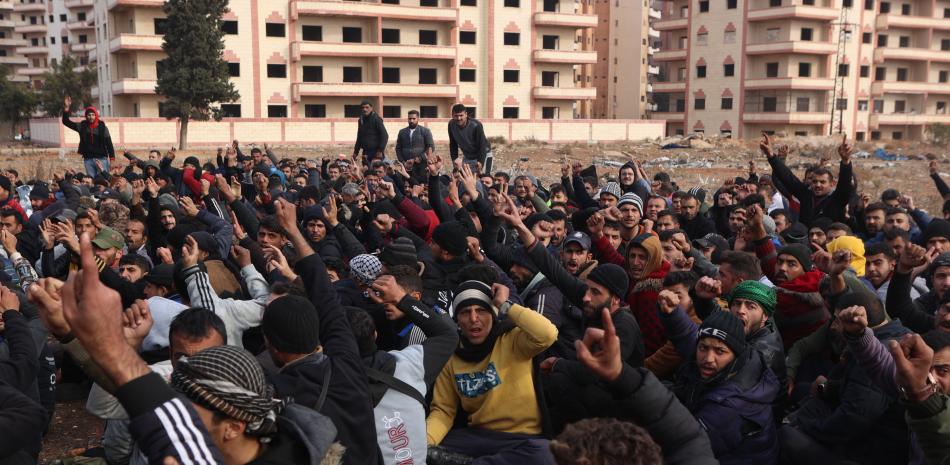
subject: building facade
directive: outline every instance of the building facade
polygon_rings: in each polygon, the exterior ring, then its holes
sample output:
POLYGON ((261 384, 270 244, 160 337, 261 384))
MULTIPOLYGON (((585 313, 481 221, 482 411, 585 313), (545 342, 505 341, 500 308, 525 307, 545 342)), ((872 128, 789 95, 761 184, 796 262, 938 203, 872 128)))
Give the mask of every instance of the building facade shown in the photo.
POLYGON ((92 51, 95 47, 92 20, 93 0, 20 0, 0 2, 0 63, 7 65, 11 70, 10 79, 30 83, 35 87, 41 86, 42 75, 53 65, 67 56, 75 57, 78 68, 91 64, 92 51))
POLYGON ((631 119, 646 118, 651 105, 649 95, 652 91, 651 78, 660 70, 650 61, 660 37, 660 33, 649 26, 651 22, 660 19, 662 13, 653 7, 654 0, 590 0, 592 12, 598 16, 598 26, 587 33, 592 44, 592 49, 597 52, 597 63, 583 68, 584 74, 580 77, 597 89, 597 97, 591 102, 590 116, 594 118, 621 119, 631 119))
MULTIPOLYGON (((242 98, 222 105, 225 116, 248 118, 283 117, 341 118, 358 116, 360 100, 372 100, 378 112, 386 118, 403 117, 411 109, 419 109, 423 118, 448 118, 452 103, 465 103, 478 118, 573 119, 581 110, 579 103, 595 98, 596 89, 575 82, 578 66, 596 63, 596 53, 577 42, 583 30, 597 26, 597 16, 583 13, 583 6, 572 0, 400 0, 366 1, 316 0, 249 0, 231 3, 224 22, 225 40, 224 59, 229 63, 231 78, 242 98)), ((104 116, 160 117, 159 98, 154 92, 161 52, 164 16, 161 0, 95 0, 95 31, 101 46, 95 52, 100 81, 96 92, 104 116)))
POLYGON ((667 134, 699 133, 755 138, 762 132, 795 135, 847 134, 858 140, 924 138, 926 125, 936 122, 950 123, 947 107, 950 96, 950 0, 665 0, 661 5, 662 18, 652 26, 661 33, 660 50, 652 57, 660 72, 652 88, 656 110, 651 117, 667 120, 667 134))

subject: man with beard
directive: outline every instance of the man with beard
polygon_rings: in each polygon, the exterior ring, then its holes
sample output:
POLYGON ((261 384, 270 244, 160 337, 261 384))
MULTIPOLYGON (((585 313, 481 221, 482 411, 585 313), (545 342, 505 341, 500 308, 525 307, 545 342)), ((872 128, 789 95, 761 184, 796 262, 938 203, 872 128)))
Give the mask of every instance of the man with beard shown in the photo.
POLYGON ((695 287, 693 302, 697 316, 702 319, 706 319, 714 312, 722 310, 731 312, 742 321, 747 344, 762 354, 766 363, 778 379, 781 388, 779 398, 776 399, 776 407, 782 407, 787 390, 787 377, 785 361, 785 354, 781 337, 773 321, 776 303, 776 294, 774 289, 755 280, 745 280, 735 286, 728 296, 728 308, 721 308, 714 300, 722 295, 722 282, 708 277, 702 277, 695 287))
POLYGON ((795 176, 773 149, 771 138, 764 134, 759 148, 766 156, 773 171, 773 177, 788 189, 791 194, 800 202, 799 221, 810 226, 814 218, 825 216, 835 221, 842 222, 846 221, 845 211, 853 191, 852 179, 853 175, 851 160, 853 146, 847 143, 847 135, 843 139, 837 150, 840 160, 839 174, 837 183, 833 173, 829 169, 821 167, 813 170, 810 185, 807 185, 795 176))
POLYGON ((715 456, 723 465, 756 464, 776 464, 779 451, 772 405, 779 392, 779 384, 760 351, 749 348, 746 341, 743 322, 730 312, 717 311, 708 316, 698 328, 682 311, 675 311, 680 303, 676 294, 664 291, 658 302, 662 321, 679 354, 689 360, 671 389, 703 426, 709 436, 715 456))
POLYGON ((698 238, 703 237, 707 234, 716 232, 715 224, 700 212, 700 202, 698 198, 692 194, 688 193, 681 196, 681 212, 679 220, 681 227, 690 238, 698 238))
POLYGON ((774 244, 768 236, 762 223, 763 211, 759 205, 749 206, 748 223, 756 255, 760 259, 764 272, 776 286, 777 300, 775 322, 783 340, 786 351, 796 342, 819 328, 830 318, 823 298, 819 291, 819 284, 825 276, 823 272, 813 269, 810 250, 806 246, 798 244, 787 245, 776 253, 774 244))
POLYGON ((863 216, 864 220, 863 224, 864 228, 864 238, 867 240, 880 240, 880 235, 885 229, 885 215, 888 208, 884 203, 873 203, 864 208, 863 216))
POLYGON ((899 318, 906 328, 918 333, 924 333, 935 328, 950 333, 950 316, 944 303, 950 301, 950 267, 950 253, 942 253, 931 260, 927 274, 931 276, 931 291, 919 297, 915 300, 911 300, 911 275, 914 269, 927 264, 929 251, 915 244, 909 244, 904 248, 890 282, 885 307, 891 318, 899 318))
POLYGON ((307 238, 311 246, 323 258, 338 258, 353 257, 365 253, 365 248, 347 227, 338 220, 338 209, 336 196, 330 195, 328 199, 326 206, 317 205, 306 208, 302 214, 302 220, 307 238))
POLYGON ((462 455, 497 464, 553 465, 554 461, 549 449, 549 441, 542 436, 541 408, 532 367, 532 358, 555 342, 558 330, 546 318, 531 309, 509 302, 505 286, 492 287, 480 281, 465 281, 456 288, 452 307, 461 337, 460 344, 437 378, 426 428, 431 457, 439 462, 462 455), (465 428, 452 428, 460 414, 469 420, 465 428))
POLYGON ((427 178, 427 170, 426 166, 428 158, 432 156, 434 149, 433 137, 430 129, 419 125, 420 113, 416 110, 410 110, 408 114, 408 126, 400 130, 397 136, 395 148, 397 159, 403 163, 412 178, 419 182, 425 182, 427 178))

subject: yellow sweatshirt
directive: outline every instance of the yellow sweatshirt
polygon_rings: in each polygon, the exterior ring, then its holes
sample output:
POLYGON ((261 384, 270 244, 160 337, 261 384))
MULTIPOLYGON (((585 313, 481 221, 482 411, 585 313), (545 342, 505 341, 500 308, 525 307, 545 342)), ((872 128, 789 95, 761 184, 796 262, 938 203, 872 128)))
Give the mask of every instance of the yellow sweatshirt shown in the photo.
POLYGON ((466 362, 454 354, 444 367, 435 384, 433 399, 427 422, 427 438, 430 445, 438 445, 453 426, 459 399, 465 414, 469 415, 469 426, 495 431, 528 434, 541 434, 540 414, 532 377, 532 358, 553 344, 557 337, 557 329, 544 315, 519 305, 512 305, 507 316, 517 327, 498 338, 490 355, 477 363, 466 362))

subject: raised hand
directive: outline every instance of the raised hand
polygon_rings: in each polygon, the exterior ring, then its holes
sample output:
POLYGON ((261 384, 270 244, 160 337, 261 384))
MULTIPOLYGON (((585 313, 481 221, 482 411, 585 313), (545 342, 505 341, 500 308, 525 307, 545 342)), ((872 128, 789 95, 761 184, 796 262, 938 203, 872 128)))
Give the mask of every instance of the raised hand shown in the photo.
POLYGON ((334 195, 330 195, 326 206, 321 208, 323 212, 324 217, 331 228, 335 227, 339 224, 338 215, 339 209, 338 211, 337 200, 334 195))
POLYGON ((0 305, 4 311, 11 310, 20 311, 20 301, 18 295, 13 291, 5 286, 0 286, 0 305))
POLYGON ((896 367, 896 382, 903 388, 910 401, 922 402, 935 392, 928 382, 934 355, 933 349, 928 346, 918 334, 907 334, 900 341, 892 340, 888 341, 888 347, 894 359, 896 367))
POLYGON ((64 97, 64 110, 65 112, 69 112, 71 107, 72 101, 71 97, 68 95, 64 97))
POLYGON ((161 263, 166 264, 174 264, 173 256, 170 248, 166 247, 160 247, 156 249, 156 254, 161 262, 161 263))
POLYGON ((837 151, 842 163, 846 164, 850 163, 851 157, 854 151, 854 147, 848 143, 847 138, 847 134, 844 134, 842 138, 842 143, 838 146, 837 151))
POLYGON ((224 176, 220 174, 215 174, 215 185, 223 200, 230 204, 235 198, 232 191, 230 186, 224 176))
POLYGON ((522 223, 518 209, 513 200, 507 194, 502 194, 503 202, 495 207, 495 214, 509 225, 514 226, 522 223))
POLYGON ((590 234, 591 239, 595 240, 599 240, 603 235, 603 229, 605 224, 605 220, 603 215, 599 212, 596 212, 588 218, 587 223, 588 230, 590 234))
POLYGON ((679 296, 673 292, 668 290, 664 290, 659 293, 657 301, 659 309, 664 313, 670 314, 679 306, 680 302, 679 296))
POLYGON ((398 284, 395 278, 391 275, 380 275, 371 286, 377 297, 378 297, 385 303, 396 304, 402 300, 407 294, 404 288, 398 284))
POLYGON ((602 323, 603 329, 593 328, 587 329, 582 340, 574 341, 578 359, 597 377, 607 381, 614 381, 621 375, 623 364, 620 358, 620 341, 615 329, 609 310, 602 309, 602 323))
POLYGON ((63 306, 61 292, 64 282, 54 278, 42 278, 28 289, 28 300, 32 303, 36 305, 39 311, 39 315, 45 327, 56 337, 61 339, 66 336, 71 332, 71 328, 63 314, 63 306))
POLYGON ((478 180, 475 174, 471 170, 470 165, 463 164, 460 174, 460 179, 466 191, 474 201, 478 196, 477 184, 478 180))
POLYGON ((852 259, 852 254, 850 250, 844 249, 842 250, 838 250, 833 254, 829 271, 829 274, 835 276, 842 274, 850 267, 852 259))
POLYGON ((16 236, 5 229, 0 230, 0 242, 2 242, 2 245, 8 256, 12 255, 16 250, 17 244, 17 240, 16 236))
POLYGON ((931 175, 939 173, 938 172, 938 163, 936 159, 932 160, 930 160, 928 164, 929 168, 929 171, 931 175))
POLYGON ((123 312, 123 331, 125 338, 129 345, 137 350, 141 348, 142 343, 150 331, 153 326, 154 322, 146 300, 136 299, 132 305, 123 312))
POLYGON ((898 271, 902 273, 911 273, 916 267, 924 265, 927 263, 927 251, 925 248, 915 244, 909 243, 903 249, 898 264, 898 271))
POLYGON ((759 146, 761 152, 768 158, 775 156, 772 143, 770 136, 763 131, 759 146))
POLYGON ((838 313, 837 320, 843 331, 847 334, 857 336, 861 335, 868 326, 868 320, 866 310, 863 306, 852 306, 842 310, 838 313))
POLYGON ((192 199, 188 196, 183 196, 179 198, 179 203, 182 208, 182 210, 186 215, 190 217, 194 217, 198 215, 199 210, 192 199))
POLYGON ((481 250, 479 238, 468 236, 466 237, 467 243, 467 251, 469 255, 475 263, 484 263, 485 257, 481 250))
POLYGON ((705 299, 713 299, 722 294, 722 281, 706 276, 704 276, 695 284, 694 291, 697 297, 705 299))
POLYGON ((299 234, 299 228, 297 224, 297 215, 296 208, 293 204, 282 198, 279 198, 274 204, 277 218, 279 223, 288 233, 292 235, 295 233, 299 234))
POLYGON ((41 224, 38 228, 40 232, 41 238, 45 249, 50 250, 54 248, 55 244, 53 234, 52 221, 47 217, 41 224))
POLYGON ((247 266, 252 263, 250 251, 242 246, 235 244, 233 244, 231 248, 230 255, 238 265, 242 268, 247 266))
POLYGON ((181 254, 182 264, 184 268, 188 268, 197 265, 200 254, 200 250, 196 241, 193 236, 186 236, 185 242, 182 247, 181 254))
POLYGON ((278 270, 279 273, 287 279, 291 281, 295 280, 297 276, 288 262, 285 256, 280 249, 274 246, 265 246, 264 252, 267 263, 268 271, 278 270))

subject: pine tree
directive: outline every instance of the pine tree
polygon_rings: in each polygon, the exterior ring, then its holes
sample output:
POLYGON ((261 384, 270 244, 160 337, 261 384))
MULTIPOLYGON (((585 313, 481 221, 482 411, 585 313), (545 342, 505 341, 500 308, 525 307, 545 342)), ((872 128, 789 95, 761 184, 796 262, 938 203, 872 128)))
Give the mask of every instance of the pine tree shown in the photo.
POLYGON ((73 100, 71 112, 84 108, 92 103, 91 88, 96 85, 97 79, 96 71, 92 66, 87 66, 77 72, 78 62, 71 56, 66 56, 57 63, 51 66, 50 70, 45 72, 42 79, 43 83, 39 93, 39 101, 40 109, 48 116, 58 118, 62 115, 63 107, 64 96, 71 96, 73 100))
MULTIPOLYGON (((0 120, 11 123, 11 133, 15 131, 17 124, 21 121, 28 120, 32 114, 37 104, 37 95, 31 90, 27 88, 26 84, 10 81, 8 77, 10 73, 9 67, 0 64, 0 120)), ((59 104, 60 112, 62 111, 62 103, 59 104)))
POLYGON ((223 15, 227 10, 228 0, 169 0, 164 3, 163 9, 167 17, 166 28, 162 47, 167 57, 159 63, 156 93, 166 98, 161 107, 163 115, 168 118, 180 118, 180 149, 187 149, 187 131, 189 119, 206 120, 210 118, 220 119, 219 103, 239 100, 239 94, 230 81, 227 63, 222 58, 224 47, 224 35, 221 29, 223 15))

